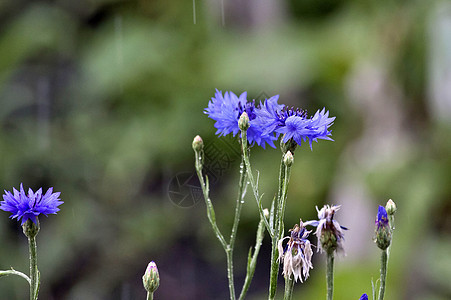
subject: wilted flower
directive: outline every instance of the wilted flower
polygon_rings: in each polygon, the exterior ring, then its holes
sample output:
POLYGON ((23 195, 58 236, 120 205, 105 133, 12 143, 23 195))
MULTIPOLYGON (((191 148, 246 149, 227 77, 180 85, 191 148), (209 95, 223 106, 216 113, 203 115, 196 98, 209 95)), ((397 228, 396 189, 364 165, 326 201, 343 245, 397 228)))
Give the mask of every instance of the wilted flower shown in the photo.
POLYGON ((359 300, 368 300, 368 296, 365 292, 360 298, 359 300))
POLYGON ((307 238, 311 231, 307 231, 304 227, 302 220, 300 220, 300 225, 296 224, 290 231, 292 236, 281 238, 278 243, 279 259, 283 264, 283 275, 289 277, 293 274, 295 281, 299 280, 302 282, 309 277, 309 271, 313 266, 311 260, 313 253, 310 242, 307 238), (289 239, 284 251, 282 243, 285 239, 289 239))
POLYGON ((276 148, 273 141, 277 139, 273 134, 264 134, 261 126, 252 122, 256 118, 255 109, 256 111, 255 101, 249 102, 247 100, 247 92, 242 93, 239 97, 232 92, 225 92, 224 97, 221 91, 216 90, 215 96, 211 100, 204 112, 212 119, 216 121, 215 125, 214 125, 217 130, 216 134, 220 136, 224 136, 232 133, 235 137, 240 131, 239 124, 239 120, 244 111, 246 112, 249 119, 250 125, 247 131, 247 136, 249 144, 256 144, 265 148, 266 143, 272 147, 276 148))
POLYGON ((145 273, 142 278, 144 287, 149 293, 153 293, 159 286, 160 281, 158 269, 156 264, 153 260, 148 265, 146 269, 145 273))
POLYGON ((45 215, 52 214, 56 214, 60 209, 57 207, 63 203, 59 198, 61 192, 53 193, 53 188, 49 188, 43 196, 42 192, 42 188, 35 192, 30 189, 28 191, 28 195, 26 195, 22 183, 20 186, 20 192, 13 188, 13 193, 5 190, 5 194, 3 196, 4 201, 0 202, 0 209, 12 213, 11 218, 17 218, 18 222, 22 218, 21 226, 29 219, 37 225, 37 217, 41 214, 45 215))
POLYGON ((384 250, 388 248, 391 242, 391 235, 389 222, 386 209, 382 206, 379 205, 377 217, 375 223, 375 233, 376 237, 375 241, 377 245, 380 249, 384 250))
POLYGON ((318 216, 319 220, 314 220, 305 222, 304 225, 307 226, 309 225, 318 227, 315 233, 317 237, 318 243, 318 251, 322 251, 325 250, 328 254, 336 250, 343 251, 343 247, 342 243, 344 239, 344 234, 343 230, 347 230, 347 228, 339 224, 334 218, 335 213, 339 210, 341 206, 333 206, 326 205, 319 211, 317 206, 318 216))

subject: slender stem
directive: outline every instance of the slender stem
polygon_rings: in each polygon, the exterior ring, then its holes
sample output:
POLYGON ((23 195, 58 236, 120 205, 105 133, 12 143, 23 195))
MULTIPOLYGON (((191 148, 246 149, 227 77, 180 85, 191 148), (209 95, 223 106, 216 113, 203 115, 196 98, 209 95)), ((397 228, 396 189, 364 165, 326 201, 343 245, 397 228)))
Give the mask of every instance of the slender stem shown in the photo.
POLYGON ((292 295, 294 286, 294 280, 290 278, 286 277, 285 278, 285 289, 284 300, 290 300, 292 299, 292 295))
POLYGON ((267 219, 265 218, 261 201, 261 199, 258 192, 258 188, 253 176, 252 169, 250 165, 250 163, 248 153, 247 133, 244 129, 242 132, 241 130, 241 141, 243 158, 244 160, 248 178, 252 188, 255 199, 257 203, 258 211, 259 209, 260 218, 264 223, 267 230, 271 237, 275 236, 274 235, 273 231, 272 231, 267 219))
POLYGON ((333 251, 329 251, 327 254, 327 269, 326 273, 327 289, 327 300, 332 300, 333 298, 333 284, 334 278, 333 280, 334 266, 334 253, 333 251))
POLYGON ((277 243, 282 237, 284 229, 284 222, 283 222, 286 205, 287 193, 291 170, 291 167, 285 166, 283 159, 283 155, 281 162, 280 170, 279 175, 279 189, 277 203, 275 225, 275 231, 272 240, 271 265, 270 272, 270 276, 269 299, 274 299, 276 293, 277 285, 277 281, 279 270, 278 252, 277 243))
POLYGON ((383 300, 384 298, 385 289, 386 283, 387 267, 388 261, 388 249, 384 249, 386 250, 382 250, 381 258, 380 283, 379 297, 378 298, 379 300, 383 300))
POLYGON ((25 274, 21 272, 17 271, 13 269, 10 270, 0 271, 0 277, 5 276, 11 275, 15 275, 19 276, 23 278, 31 285, 31 281, 29 277, 25 274))
POLYGON ((248 290, 254 275, 257 261, 257 259, 260 249, 264 236, 265 229, 264 222, 260 220, 257 231, 256 237, 256 241, 253 254, 252 253, 252 258, 248 264, 246 276, 244 284, 242 290, 240 294, 239 299, 242 300, 246 297, 246 294, 248 290))
POLYGON ((335 252, 331 251, 327 253, 327 269, 326 273, 327 289, 327 300, 332 300, 334 295, 334 253, 335 252))
POLYGON ((153 300, 153 292, 148 292, 147 295, 147 300, 153 300))
POLYGON ((230 240, 229 244, 231 249, 233 250, 237 232, 238 224, 239 224, 243 201, 243 199, 245 195, 247 183, 246 182, 247 178, 246 169, 244 162, 244 158, 242 155, 242 160, 240 166, 240 173, 239 190, 236 203, 235 214, 234 221, 230 237, 230 240))
POLYGON ((207 216, 209 220, 214 232, 215 232, 216 236, 225 250, 227 249, 227 244, 225 240, 216 223, 215 214, 213 206, 209 197, 209 190, 208 177, 206 184, 202 174, 202 162, 203 156, 202 158, 199 152, 195 151, 195 157, 196 163, 195 161, 196 170, 200 183, 203 193, 207 208, 207 216))
POLYGON ((37 253, 36 238, 34 237, 30 237, 29 235, 28 239, 29 243, 30 266, 30 300, 33 300, 38 299, 38 294, 37 296, 38 290, 39 281, 38 278, 37 257, 37 253))

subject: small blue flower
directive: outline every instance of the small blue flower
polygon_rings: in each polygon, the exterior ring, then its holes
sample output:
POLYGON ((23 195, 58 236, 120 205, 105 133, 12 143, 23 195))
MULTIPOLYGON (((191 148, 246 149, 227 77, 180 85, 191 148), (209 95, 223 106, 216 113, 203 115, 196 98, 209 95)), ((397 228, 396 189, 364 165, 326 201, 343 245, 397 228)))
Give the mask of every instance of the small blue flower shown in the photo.
POLYGON ((273 141, 277 139, 273 134, 264 134, 261 126, 252 122, 256 117, 255 110, 256 112, 255 101, 247 102, 247 92, 242 93, 239 97, 232 92, 225 92, 224 97, 221 91, 216 90, 215 96, 212 98, 204 112, 212 119, 216 121, 215 125, 214 125, 217 130, 216 134, 220 136, 224 136, 231 133, 235 137, 240 131, 238 121, 242 113, 246 112, 249 118, 251 124, 247 132, 248 141, 251 145, 256 144, 265 148, 266 143, 272 147, 276 148, 273 141))
POLYGON ((382 227, 387 227, 388 225, 388 218, 386 209, 382 206, 379 205, 377 217, 375 223, 377 227, 377 229, 380 229, 382 227))
POLYGON ((368 296, 365 292, 360 298, 359 300, 368 300, 368 296))
POLYGON ((3 196, 4 201, 0 201, 0 209, 12 213, 11 218, 17 218, 18 222, 22 218, 21 226, 29 219, 36 224, 37 218, 40 214, 46 215, 51 214, 56 214, 60 209, 57 207, 64 202, 59 200, 60 192, 53 193, 53 188, 49 188, 43 196, 42 192, 42 188, 35 192, 30 189, 28 191, 28 195, 26 195, 22 183, 20 186, 20 192, 13 188, 13 193, 5 190, 5 194, 3 196))

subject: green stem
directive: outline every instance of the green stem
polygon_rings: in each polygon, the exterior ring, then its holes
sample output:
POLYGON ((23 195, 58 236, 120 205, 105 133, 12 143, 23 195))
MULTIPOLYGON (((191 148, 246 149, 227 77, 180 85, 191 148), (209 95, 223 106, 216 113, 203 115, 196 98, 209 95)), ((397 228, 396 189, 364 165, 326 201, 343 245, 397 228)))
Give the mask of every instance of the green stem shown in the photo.
POLYGON ((327 269, 326 273, 327 289, 327 300, 332 300, 333 298, 333 281, 334 281, 333 277, 334 269, 334 253, 335 252, 331 251, 327 253, 327 269))
POLYGON ((153 292, 148 292, 147 295, 147 300, 153 300, 153 292))
POLYGON ((28 237, 29 244, 30 266, 30 300, 34 300, 38 299, 38 288, 39 282, 38 278, 37 257, 37 253, 36 238, 34 237, 28 237))
MULTIPOLYGON (((257 261, 257 259, 260 249, 264 236, 265 229, 264 222, 260 220, 257 231, 256 237, 256 241, 252 258, 249 263, 249 258, 248 260, 248 264, 246 276, 242 290, 240 294, 239 299, 242 300, 244 299, 248 290, 254 275, 257 261)), ((250 254, 249 257, 250 259, 250 254)))
POLYGON ((17 271, 13 269, 10 270, 0 271, 0 277, 4 276, 15 275, 19 276, 23 278, 31 285, 31 281, 29 277, 25 274, 21 272, 17 271))
POLYGON ((260 219, 264 222, 266 228, 271 237, 275 236, 274 235, 273 231, 272 231, 267 219, 264 215, 263 209, 261 201, 261 197, 259 196, 258 189, 257 185, 254 179, 249 159, 248 150, 247 133, 244 129, 242 132, 241 130, 241 141, 243 158, 244 160, 248 178, 252 188, 255 199, 257 203, 257 207, 260 215, 260 219))
POLYGON ((386 250, 382 250, 381 258, 380 283, 379 297, 378 298, 379 300, 383 300, 384 298, 386 282, 387 269, 388 259, 388 249, 384 249, 386 250))
POLYGON ((284 300, 290 300, 292 299, 292 295, 294 286, 294 280, 290 278, 286 277, 285 278, 285 287, 284 300))
POLYGON ((269 300, 274 299, 276 293, 277 285, 277 280, 279 271, 278 250, 277 245, 279 240, 282 238, 284 229, 284 222, 283 222, 286 205, 287 193, 291 170, 291 167, 285 166, 284 161, 284 154, 282 157, 279 175, 279 189, 277 203, 275 223, 275 231, 272 240, 271 264, 270 271, 270 275, 269 300))

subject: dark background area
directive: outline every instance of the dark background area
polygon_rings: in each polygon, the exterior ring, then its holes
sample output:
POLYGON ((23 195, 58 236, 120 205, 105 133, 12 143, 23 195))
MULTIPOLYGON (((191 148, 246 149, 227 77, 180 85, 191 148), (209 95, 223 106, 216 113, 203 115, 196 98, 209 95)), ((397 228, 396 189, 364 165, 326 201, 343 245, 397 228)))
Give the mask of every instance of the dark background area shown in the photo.
MULTIPOLYGON (((40 299, 145 299, 141 278, 150 259, 156 261, 162 282, 154 297, 158 299, 228 299, 225 254, 210 228, 203 199, 199 198, 191 142, 200 133, 210 154, 211 196, 221 231, 228 237, 232 223, 239 171, 239 146, 235 138, 216 138, 214 124, 203 112, 216 88, 240 93, 247 90, 249 99, 261 100, 279 93, 280 103, 307 109, 311 114, 325 106, 336 119, 332 129, 334 142, 321 141, 310 150, 306 144, 296 150, 284 226, 289 229, 297 222, 316 218, 315 205, 342 204, 336 218, 347 227, 345 247, 347 255, 336 258, 335 299, 358 299, 363 292, 371 294, 371 281, 379 277, 379 251, 372 241, 377 206, 392 198, 398 206, 393 246, 389 262, 387 299, 450 300, 451 256, 451 186, 451 6, 449 1, 261 0, 235 0, 181 1, 148 0, 132 1, 78 0, 43 1, 3 0, 0 4, 0 188, 11 191, 23 181, 25 188, 54 187, 64 202, 58 215, 41 218, 41 231, 38 236, 38 261, 42 279, 40 299)), ((0 269, 28 270, 28 247, 19 224, 0 211, 0 269)), ((247 193, 234 256, 237 291, 243 283, 247 253, 254 242, 258 217, 252 193, 247 193)), ((280 149, 253 147, 251 154, 252 167, 259 172, 263 201, 268 206, 276 190, 280 149)), ((315 254, 309 280, 295 286, 294 299, 321 299, 325 297, 325 255, 315 254)), ((270 242, 266 235, 248 299, 266 299, 269 273, 270 242)), ((28 299, 28 287, 23 278, 0 278, 0 299, 28 299)))

